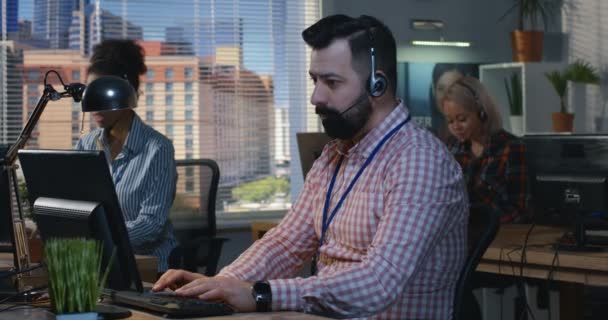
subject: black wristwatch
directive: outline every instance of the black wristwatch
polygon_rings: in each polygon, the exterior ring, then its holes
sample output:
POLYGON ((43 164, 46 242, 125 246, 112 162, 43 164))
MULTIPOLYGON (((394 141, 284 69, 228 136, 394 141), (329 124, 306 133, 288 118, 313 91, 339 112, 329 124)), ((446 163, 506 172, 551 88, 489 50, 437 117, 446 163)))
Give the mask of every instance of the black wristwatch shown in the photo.
POLYGON ((267 312, 271 311, 272 296, 270 284, 266 281, 258 281, 253 284, 252 290, 252 295, 256 303, 256 312, 267 312))

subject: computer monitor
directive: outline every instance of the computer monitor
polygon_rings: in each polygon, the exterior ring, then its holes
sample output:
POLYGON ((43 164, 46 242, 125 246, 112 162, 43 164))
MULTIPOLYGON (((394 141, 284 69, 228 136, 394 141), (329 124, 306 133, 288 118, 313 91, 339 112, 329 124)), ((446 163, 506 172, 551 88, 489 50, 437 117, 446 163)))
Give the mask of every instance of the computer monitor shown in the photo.
POLYGON ((588 222, 590 228, 594 225, 599 225, 605 228, 604 224, 608 219, 608 135, 576 135, 545 134, 541 135, 528 135, 524 137, 527 153, 526 157, 528 164, 531 189, 531 200, 530 205, 534 221, 538 224, 549 225, 569 226, 573 227, 583 219, 588 222))
POLYGON ((325 146, 328 142, 333 139, 323 132, 301 132, 296 134, 296 136, 301 164, 303 176, 305 180, 307 174, 312 167, 314 162, 321 154, 325 146))
POLYGON ((103 151, 20 150, 18 154, 28 189, 30 201, 35 205, 35 219, 40 230, 43 240, 54 237, 80 237, 93 238, 103 242, 104 250, 103 262, 107 263, 114 248, 115 254, 106 285, 109 289, 120 290, 134 289, 141 292, 143 288, 135 260, 107 161, 103 151))

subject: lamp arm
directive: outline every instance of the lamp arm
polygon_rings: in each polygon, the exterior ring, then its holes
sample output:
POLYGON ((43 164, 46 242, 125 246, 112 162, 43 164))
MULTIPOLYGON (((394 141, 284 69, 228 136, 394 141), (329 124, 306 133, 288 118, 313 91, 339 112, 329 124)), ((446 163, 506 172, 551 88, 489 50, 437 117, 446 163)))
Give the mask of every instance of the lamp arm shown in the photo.
POLYGON ((9 149, 4 158, 5 165, 10 166, 15 162, 18 150, 23 148, 29 139, 34 128, 38 122, 41 115, 49 101, 51 100, 55 101, 61 99, 62 94, 57 92, 51 85, 46 84, 43 93, 31 115, 28 119, 17 140, 9 149))

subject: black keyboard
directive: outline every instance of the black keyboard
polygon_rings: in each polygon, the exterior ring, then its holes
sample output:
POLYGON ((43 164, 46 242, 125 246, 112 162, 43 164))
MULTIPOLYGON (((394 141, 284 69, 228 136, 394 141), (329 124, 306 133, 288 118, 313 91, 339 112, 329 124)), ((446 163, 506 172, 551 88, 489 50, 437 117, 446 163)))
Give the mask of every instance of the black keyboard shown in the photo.
POLYGON ((111 300, 109 302, 135 307, 162 314, 171 317, 200 317, 229 315, 235 312, 231 307, 224 303, 203 301, 195 298, 176 296, 166 292, 146 292, 142 293, 134 291, 120 291, 106 290, 103 295, 111 300))

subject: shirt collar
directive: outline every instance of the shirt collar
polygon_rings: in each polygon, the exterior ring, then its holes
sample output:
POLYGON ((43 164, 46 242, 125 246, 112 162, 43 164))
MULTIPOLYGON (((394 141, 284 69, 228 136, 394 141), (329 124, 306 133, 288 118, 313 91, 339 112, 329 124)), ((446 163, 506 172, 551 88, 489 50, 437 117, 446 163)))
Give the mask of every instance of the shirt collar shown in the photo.
MULTIPOLYGON (((389 115, 377 126, 369 132, 356 144, 349 148, 347 155, 358 154, 365 158, 369 157, 374 149, 382 138, 392 129, 407 118, 409 114, 409 110, 404 106, 402 101, 399 101, 399 103, 389 115)), ((334 140, 334 148, 339 148, 340 141, 334 140)))
MULTIPOLYGON (((121 153, 127 154, 132 153, 136 153, 140 151, 144 146, 144 142, 142 138, 144 125, 139 116, 134 111, 131 127, 128 134, 121 153)), ((104 127, 101 131, 100 137, 104 144, 107 145, 107 140, 104 127)))

